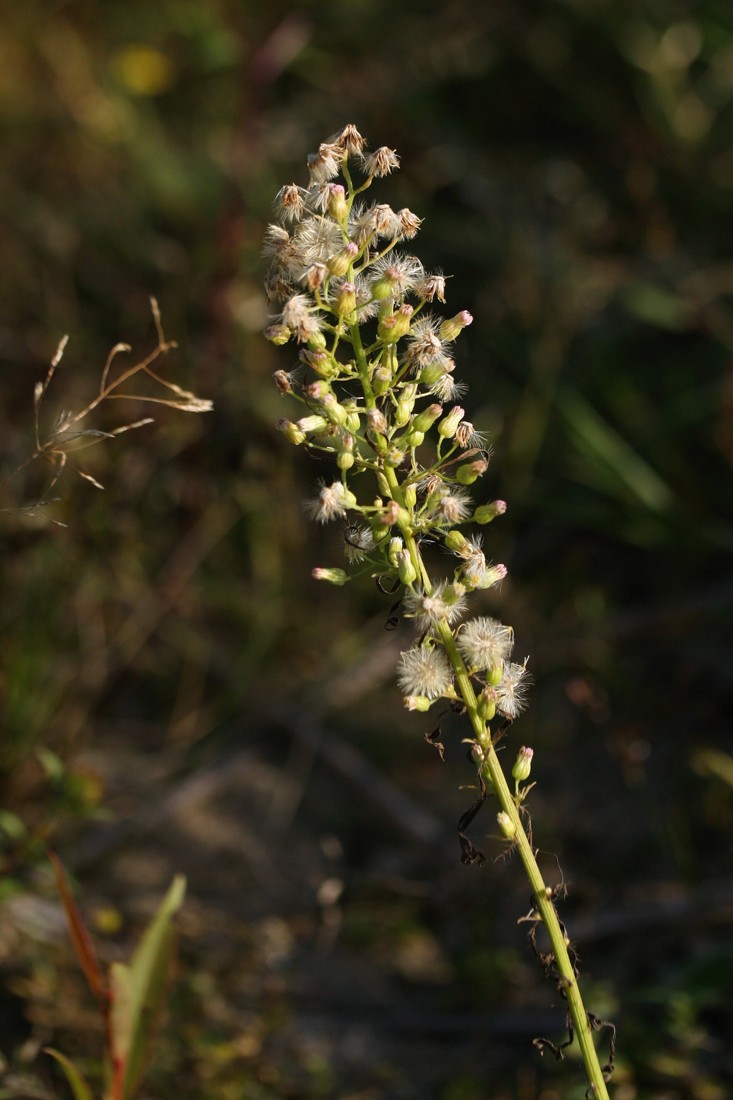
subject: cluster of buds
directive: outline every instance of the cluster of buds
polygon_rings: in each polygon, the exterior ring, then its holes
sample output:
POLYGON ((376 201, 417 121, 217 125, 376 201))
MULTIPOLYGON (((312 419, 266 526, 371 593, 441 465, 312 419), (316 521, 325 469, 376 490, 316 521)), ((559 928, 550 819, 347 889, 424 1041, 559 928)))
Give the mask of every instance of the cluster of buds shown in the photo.
POLYGON ((276 199, 277 222, 268 228, 264 250, 270 262, 266 285, 269 300, 279 312, 264 334, 276 345, 291 345, 298 355, 292 369, 274 375, 279 391, 300 403, 303 415, 277 424, 287 439, 335 462, 334 480, 323 482, 306 509, 316 522, 343 521, 344 547, 351 573, 340 567, 315 569, 315 578, 341 586, 356 572, 370 571, 389 591, 403 585, 405 612, 419 630, 420 640, 401 655, 398 677, 408 708, 424 712, 438 699, 456 700, 456 662, 462 662, 474 686, 481 718, 487 722, 497 714, 512 720, 526 705, 526 663, 512 662, 513 631, 491 617, 465 618, 470 593, 497 585, 506 575, 506 567, 486 561, 481 535, 463 533, 468 524, 486 525, 507 509, 503 500, 475 504, 471 492, 490 464, 485 438, 468 421, 458 400, 466 388, 456 380, 452 346, 473 319, 467 309, 445 318, 434 311, 445 302, 446 280, 442 273, 428 271, 406 244, 416 236, 422 220, 406 208, 396 211, 384 203, 366 203, 362 197, 376 178, 386 176, 400 165, 396 152, 386 147, 370 152, 356 126, 348 125, 308 157, 309 186, 283 186, 276 199), (442 545, 455 562, 452 578, 435 583, 429 577, 419 548, 428 541, 442 545), (446 647, 446 628, 454 644, 446 647))

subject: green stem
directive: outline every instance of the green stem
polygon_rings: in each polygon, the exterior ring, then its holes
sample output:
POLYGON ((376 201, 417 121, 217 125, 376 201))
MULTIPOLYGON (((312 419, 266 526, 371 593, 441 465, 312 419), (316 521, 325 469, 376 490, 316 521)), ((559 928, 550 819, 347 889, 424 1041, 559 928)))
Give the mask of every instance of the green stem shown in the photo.
MULTIPOLYGON (((609 1095, 593 1040, 590 1023, 583 1002, 563 930, 552 899, 552 892, 545 883, 519 811, 517 798, 513 795, 505 776, 486 724, 478 715, 476 694, 447 620, 440 620, 436 631, 454 671, 458 690, 465 704, 477 741, 484 753, 484 771, 503 811, 508 814, 514 828, 513 840, 531 885, 536 910, 545 926, 570 1012, 588 1078, 595 1100, 609 1100, 609 1095)), ((424 589, 431 592, 429 576, 419 548, 411 531, 405 527, 402 532, 405 544, 424 589)), ((394 470, 386 469, 385 473, 395 500, 403 504, 403 495, 394 470)))

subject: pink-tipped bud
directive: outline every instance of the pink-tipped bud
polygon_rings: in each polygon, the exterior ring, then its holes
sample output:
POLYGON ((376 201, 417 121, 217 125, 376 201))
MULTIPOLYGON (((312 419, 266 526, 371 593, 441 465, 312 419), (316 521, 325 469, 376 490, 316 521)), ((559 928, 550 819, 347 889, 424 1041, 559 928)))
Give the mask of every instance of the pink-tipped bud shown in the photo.
POLYGON ((264 337, 276 346, 281 346, 285 344, 290 340, 292 333, 289 327, 283 324, 274 324, 267 327, 264 331, 264 337))
POLYGON ((440 325, 439 334, 442 339, 448 341, 455 340, 464 328, 472 323, 473 318, 469 311, 462 310, 452 318, 446 320, 440 325))
POLYGON ((349 242, 343 249, 327 261, 327 266, 329 271, 332 276, 342 277, 346 275, 359 252, 358 246, 354 242, 349 242))
POLYGON ((341 286, 334 303, 337 312, 342 318, 354 313, 356 307, 356 289, 353 283, 348 282, 344 282, 341 286))
POLYGON ((339 184, 330 183, 327 188, 328 192, 327 209, 328 213, 339 223, 343 223, 348 216, 349 210, 348 204, 345 195, 345 190, 343 186, 339 184))
POLYGON ((344 570, 339 568, 314 567, 312 571, 312 576, 314 580, 323 581, 338 586, 342 586, 350 579, 344 570))
POLYGON ((409 304, 405 303, 393 314, 388 314, 379 321, 377 332, 379 339, 386 344, 396 343, 409 332, 412 314, 415 308, 409 304))
POLYGON ((388 430, 388 424, 385 416, 379 409, 373 408, 369 408, 366 413, 368 429, 371 432, 378 435, 384 435, 388 430))
POLYGON ((488 462, 484 459, 477 459, 471 462, 461 465, 456 471, 456 478, 459 483, 466 486, 473 484, 488 468, 488 462))
POLYGON ((443 409, 441 405, 434 403, 429 406, 415 417, 412 423, 412 431, 424 433, 428 431, 439 417, 442 415, 443 409))
POLYGON ((512 769, 512 776, 518 783, 527 780, 531 772, 533 753, 533 749, 523 745, 519 750, 516 760, 512 769))
POLYGON ((480 719, 485 722, 492 720, 496 713, 497 692, 492 688, 488 687, 482 690, 477 699, 477 712, 480 719))
POLYGON ((479 506, 475 511, 473 517, 473 521, 480 525, 484 525, 490 522, 496 517, 504 514, 507 509, 507 505, 505 501, 501 500, 497 500, 489 504, 479 506))

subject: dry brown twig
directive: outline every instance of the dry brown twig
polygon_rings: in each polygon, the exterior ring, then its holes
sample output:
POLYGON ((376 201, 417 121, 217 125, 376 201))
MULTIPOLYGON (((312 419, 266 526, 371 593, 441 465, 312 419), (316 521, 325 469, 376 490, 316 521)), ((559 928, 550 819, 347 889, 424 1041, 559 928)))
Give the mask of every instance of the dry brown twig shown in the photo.
MULTIPOLYGON (((51 478, 40 497, 22 511, 31 515, 34 509, 49 502, 50 496, 66 467, 69 455, 153 422, 150 416, 106 430, 81 425, 104 401, 120 399, 160 405, 186 412, 199 413, 211 411, 213 402, 201 398, 162 377, 152 366, 176 346, 176 342, 165 338, 158 302, 151 297, 150 302, 158 343, 150 353, 112 378, 113 365, 118 356, 132 350, 128 344, 118 343, 110 350, 101 375, 98 393, 79 411, 62 410, 45 436, 41 427, 41 405, 61 361, 68 342, 68 335, 62 338, 43 381, 36 384, 34 391, 35 446, 32 454, 13 471, 3 484, 6 485, 38 460, 46 460, 52 468, 51 478), (163 390, 162 394, 132 393, 122 389, 130 380, 143 374, 163 390)), ((100 490, 105 487, 89 473, 77 467, 75 472, 100 490)))

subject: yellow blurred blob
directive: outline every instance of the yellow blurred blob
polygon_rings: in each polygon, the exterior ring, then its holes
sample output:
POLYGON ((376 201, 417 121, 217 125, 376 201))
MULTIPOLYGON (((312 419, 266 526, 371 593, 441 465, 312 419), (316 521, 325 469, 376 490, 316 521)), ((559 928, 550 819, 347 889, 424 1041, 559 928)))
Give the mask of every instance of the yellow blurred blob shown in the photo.
POLYGON ((113 66, 122 84, 132 93, 145 96, 155 96, 170 89, 175 81, 175 71, 172 62, 159 50, 145 46, 129 46, 117 52, 113 59, 113 66))

